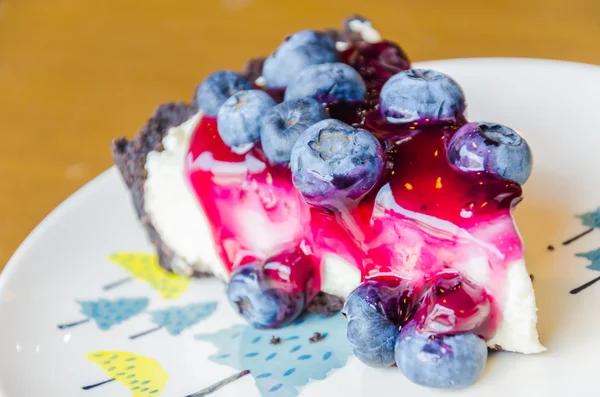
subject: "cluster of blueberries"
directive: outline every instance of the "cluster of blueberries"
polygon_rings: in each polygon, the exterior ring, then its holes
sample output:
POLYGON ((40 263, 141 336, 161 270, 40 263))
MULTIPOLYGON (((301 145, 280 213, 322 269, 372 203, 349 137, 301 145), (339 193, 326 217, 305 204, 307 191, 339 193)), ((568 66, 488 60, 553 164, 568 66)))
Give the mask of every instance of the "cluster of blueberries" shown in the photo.
MULTIPOLYGON (((294 186, 309 204, 333 208, 360 200, 375 186, 384 172, 386 157, 380 141, 368 131, 329 117, 326 104, 364 100, 367 94, 366 82, 353 67, 341 62, 333 40, 323 32, 307 30, 289 36, 265 62, 262 71, 265 86, 270 89, 285 90, 283 103, 278 103, 264 90, 233 71, 217 71, 205 79, 197 89, 195 101, 205 115, 216 117, 221 140, 235 152, 243 154, 258 141, 272 166, 290 166, 294 186)), ((473 334, 442 336, 420 334, 410 322, 400 328, 381 307, 391 300, 380 283, 367 281, 361 284, 346 300, 344 312, 349 321, 348 338, 357 357, 368 365, 378 367, 396 365, 414 382, 433 387, 463 387, 475 381, 482 371, 487 357, 486 342, 473 334)), ((445 74, 431 70, 409 69, 397 73, 384 84, 379 95, 379 111, 389 123, 404 124, 422 120, 445 121, 461 118, 466 106, 463 92, 456 82, 445 74)), ((531 173, 531 153, 528 145, 514 130, 496 123, 474 122, 466 124, 457 131, 448 144, 447 156, 450 163, 464 171, 483 171, 523 184, 531 173)), ((291 323, 302 311, 305 305, 303 292, 288 293, 265 275, 259 266, 248 265, 233 273, 228 288, 228 297, 241 314, 254 326, 260 328, 275 328, 291 323)))
MULTIPOLYGON (((285 90, 284 101, 279 104, 264 90, 254 89, 253 83, 233 71, 217 71, 204 80, 196 91, 196 102, 206 115, 217 117, 219 133, 224 143, 237 152, 244 152, 259 140, 267 158, 274 165, 291 165, 295 187, 310 204, 327 206, 344 205, 347 200, 359 200, 375 185, 383 171, 385 161, 380 142, 369 132, 330 118, 324 104, 364 100, 367 91, 364 80, 354 68, 339 61, 340 56, 332 39, 323 32, 305 30, 289 36, 265 62, 263 68, 263 79, 268 88, 285 90)), ((435 120, 451 120, 463 114, 465 107, 464 95, 458 84, 445 74, 431 70, 409 69, 398 73, 385 83, 380 93, 379 106, 382 115, 391 123, 408 123, 424 119, 435 120)), ((513 129, 494 123, 471 123, 460 129, 454 136, 448 147, 448 160, 463 170, 483 170, 523 184, 531 173, 531 154, 527 144, 513 129)))
MULTIPOLYGON (((415 313, 416 309, 427 299, 433 300, 433 306, 440 304, 440 312, 445 309, 445 298, 452 300, 452 294, 464 294, 455 300, 465 299, 468 284, 459 275, 453 275, 447 280, 435 280, 431 286, 424 288, 421 294, 430 294, 419 297, 415 296, 413 290, 404 281, 368 280, 360 284, 347 298, 342 312, 348 321, 347 336, 356 357, 369 366, 379 368, 397 366, 411 381, 425 386, 439 388, 463 388, 476 381, 483 371, 487 358, 488 351, 485 341, 474 332, 436 333, 420 325, 424 318, 424 313, 415 313)), ((447 324, 443 313, 439 321, 441 326, 432 325, 428 328, 444 329, 447 324)))

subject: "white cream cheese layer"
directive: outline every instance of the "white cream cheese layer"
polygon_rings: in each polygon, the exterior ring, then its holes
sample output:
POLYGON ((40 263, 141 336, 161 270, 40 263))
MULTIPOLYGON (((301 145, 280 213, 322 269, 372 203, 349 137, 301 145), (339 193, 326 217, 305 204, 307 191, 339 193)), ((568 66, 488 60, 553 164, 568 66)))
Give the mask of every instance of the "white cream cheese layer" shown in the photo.
MULTIPOLYGON (((229 278, 227 270, 217 254, 208 221, 184 175, 184 164, 191 136, 202 115, 197 114, 181 125, 170 129, 163 140, 164 151, 149 152, 145 166, 148 174, 145 186, 145 209, 163 240, 175 253, 177 258, 171 265, 176 272, 186 275, 199 271, 211 273, 225 281, 229 278)), ((533 287, 523 260, 519 259, 508 264, 503 292, 498 303, 502 314, 502 319, 496 334, 487 344, 492 348, 500 346, 505 350, 528 354, 541 352, 546 349, 539 342, 537 327, 537 310, 533 287)), ((321 288, 324 292, 345 298, 360 282, 361 274, 354 266, 332 252, 323 259, 321 288)), ((484 258, 473 258, 461 268, 475 281, 488 278, 490 274, 479 274, 481 269, 488 269, 484 258)))
POLYGON ((211 273, 224 280, 228 280, 228 272, 218 256, 211 235, 209 224, 195 196, 184 175, 184 163, 192 133, 201 117, 200 112, 179 126, 170 128, 163 140, 164 150, 150 152, 147 157, 145 167, 148 172, 144 191, 144 207, 156 229, 165 243, 175 252, 175 258, 171 265, 174 271, 183 275, 190 275, 195 271, 211 273))
POLYGON ((537 328, 537 309, 532 281, 526 268, 524 259, 513 261, 508 267, 504 287, 503 301, 499 302, 501 306, 502 320, 494 337, 486 343, 492 348, 499 346, 508 351, 530 354, 543 352, 547 349, 540 343, 537 328))

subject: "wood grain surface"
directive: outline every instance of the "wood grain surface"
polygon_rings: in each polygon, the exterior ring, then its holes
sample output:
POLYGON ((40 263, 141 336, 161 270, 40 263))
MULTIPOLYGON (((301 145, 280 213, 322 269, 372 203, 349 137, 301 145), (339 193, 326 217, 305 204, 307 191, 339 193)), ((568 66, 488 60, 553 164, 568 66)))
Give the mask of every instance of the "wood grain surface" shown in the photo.
POLYGON ((359 13, 369 16, 383 36, 398 41, 414 61, 449 58, 501 56, 550 58, 600 64, 600 2, 593 0, 453 0, 406 1, 402 0, 171 0, 0 0, 0 128, 2 139, 0 151, 0 269, 35 225, 66 197, 111 165, 109 143, 114 136, 133 135, 159 102, 190 98, 197 83, 215 69, 238 68, 251 56, 270 53, 285 34, 311 27, 338 26, 345 15, 359 13))

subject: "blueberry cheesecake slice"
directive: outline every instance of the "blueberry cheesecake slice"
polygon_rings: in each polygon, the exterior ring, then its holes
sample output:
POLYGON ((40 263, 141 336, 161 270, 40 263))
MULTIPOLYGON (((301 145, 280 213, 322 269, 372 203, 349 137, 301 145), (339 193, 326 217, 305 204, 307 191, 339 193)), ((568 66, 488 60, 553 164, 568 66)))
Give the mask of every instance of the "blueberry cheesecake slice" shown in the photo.
POLYGON ((511 212, 522 199, 522 188, 532 172, 531 148, 515 130, 496 122, 466 120, 466 96, 453 78, 435 70, 413 69, 403 51, 394 43, 382 40, 367 19, 355 16, 348 19, 342 31, 305 30, 288 36, 270 57, 251 61, 243 72, 217 71, 206 78, 196 89, 194 105, 162 105, 134 141, 116 140, 112 152, 132 195, 137 210, 165 268, 185 275, 218 277, 228 284, 227 295, 232 307, 255 328, 285 327, 307 311, 331 315, 341 310, 348 321, 347 338, 357 358, 372 367, 397 366, 412 382, 438 388, 462 388, 476 381, 483 371, 489 348, 529 354, 544 351, 537 334, 537 311, 532 283, 525 266, 522 242, 511 212))

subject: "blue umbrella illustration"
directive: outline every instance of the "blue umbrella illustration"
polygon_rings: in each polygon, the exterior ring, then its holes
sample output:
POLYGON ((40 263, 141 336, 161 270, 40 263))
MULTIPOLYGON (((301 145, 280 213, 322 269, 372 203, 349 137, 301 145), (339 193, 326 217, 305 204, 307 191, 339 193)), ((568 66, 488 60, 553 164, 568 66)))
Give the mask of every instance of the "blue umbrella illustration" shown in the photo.
POLYGON ((147 298, 124 298, 120 299, 112 300, 101 299, 97 301, 80 301, 76 302, 82 307, 80 311, 86 318, 73 322, 60 324, 56 327, 63 329, 74 327, 89 322, 93 320, 100 330, 106 331, 112 327, 125 321, 141 313, 147 308, 149 301, 147 298))
POLYGON ((217 306, 217 302, 204 302, 202 303, 194 303, 183 306, 174 306, 166 309, 150 312, 151 320, 157 326, 131 336, 128 339, 136 339, 164 328, 170 335, 178 335, 184 330, 193 326, 202 320, 213 314, 217 306))
POLYGON ((213 361, 241 371, 188 397, 200 397, 205 396, 242 377, 251 374, 262 395, 272 397, 290 397, 298 395, 300 388, 311 381, 325 379, 332 370, 343 367, 352 354, 352 350, 346 338, 346 320, 340 315, 325 317, 310 314, 290 326, 275 330, 259 330, 247 325, 236 325, 212 334, 201 334, 196 336, 197 340, 211 342, 219 348, 218 352, 208 358, 213 361))

